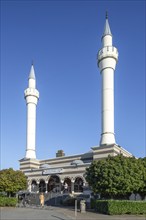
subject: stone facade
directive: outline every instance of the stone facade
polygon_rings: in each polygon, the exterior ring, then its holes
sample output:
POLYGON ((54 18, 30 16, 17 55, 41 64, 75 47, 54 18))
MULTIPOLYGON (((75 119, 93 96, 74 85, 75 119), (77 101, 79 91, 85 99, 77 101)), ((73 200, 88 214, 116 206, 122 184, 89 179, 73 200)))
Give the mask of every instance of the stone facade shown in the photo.
POLYGON ((103 146, 97 147, 92 147, 90 151, 86 153, 78 155, 68 156, 62 156, 51 159, 42 160, 32 159, 25 158, 20 160, 20 170, 23 171, 28 178, 28 190, 32 192, 32 191, 37 192, 55 192, 66 193, 66 192, 74 194, 75 193, 81 193, 87 188, 88 184, 85 178, 85 174, 86 168, 90 166, 91 162, 94 160, 99 160, 108 157, 108 155, 115 156, 119 154, 123 154, 124 156, 131 157, 132 155, 127 151, 123 148, 117 145, 112 145, 106 146, 107 145, 103 146))

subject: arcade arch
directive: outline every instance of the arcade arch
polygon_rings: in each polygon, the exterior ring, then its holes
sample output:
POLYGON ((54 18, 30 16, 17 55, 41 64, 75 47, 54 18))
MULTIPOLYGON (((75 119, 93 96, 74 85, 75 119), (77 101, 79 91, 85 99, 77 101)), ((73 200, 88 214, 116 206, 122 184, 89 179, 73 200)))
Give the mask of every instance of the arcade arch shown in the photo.
POLYGON ((59 176, 55 175, 52 175, 49 179, 47 189, 48 192, 52 192, 50 191, 55 192, 60 192, 61 190, 61 184, 59 176))
POLYGON ((39 192, 45 192, 46 191, 46 187, 45 180, 43 179, 41 179, 39 185, 39 192))
POLYGON ((32 180, 31 183, 31 192, 37 192, 38 191, 38 187, 37 182, 36 180, 32 180))
POLYGON ((74 187, 74 192, 83 192, 83 186, 84 182, 82 178, 81 177, 77 177, 75 178, 74 187))
POLYGON ((71 179, 69 177, 65 177, 64 179, 63 186, 63 192, 66 193, 71 193, 71 179))
POLYGON ((47 178, 33 179, 29 180, 29 188, 31 192, 49 192, 60 193, 58 192, 67 193, 79 193, 83 192, 83 188, 85 181, 83 177, 81 176, 69 177, 71 176, 64 176, 63 180, 62 178, 61 180, 59 175, 50 175, 52 176, 47 176, 47 178))

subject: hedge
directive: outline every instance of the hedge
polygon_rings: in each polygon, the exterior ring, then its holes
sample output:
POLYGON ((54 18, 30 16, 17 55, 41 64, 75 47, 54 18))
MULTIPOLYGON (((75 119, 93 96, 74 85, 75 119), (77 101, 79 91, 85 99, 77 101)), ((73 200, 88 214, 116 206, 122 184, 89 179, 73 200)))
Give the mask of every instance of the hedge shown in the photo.
POLYGON ((0 207, 11 206, 15 207, 18 201, 17 198, 12 198, 14 197, 10 198, 12 197, 8 198, 10 197, 0 197, 0 207))
POLYGON ((121 200, 97 200, 95 201, 96 202, 92 201, 92 206, 94 206, 95 210, 100 213, 112 215, 127 214, 146 214, 146 201, 139 201, 121 200))

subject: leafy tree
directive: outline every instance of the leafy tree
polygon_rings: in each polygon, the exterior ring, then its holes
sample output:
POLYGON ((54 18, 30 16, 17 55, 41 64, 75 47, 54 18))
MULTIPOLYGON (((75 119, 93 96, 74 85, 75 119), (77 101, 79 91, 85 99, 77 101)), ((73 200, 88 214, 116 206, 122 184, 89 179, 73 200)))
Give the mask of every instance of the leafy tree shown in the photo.
POLYGON ((0 192, 6 192, 8 196, 12 196, 15 193, 20 190, 22 190, 26 189, 27 184, 27 180, 26 176, 22 172, 18 170, 16 171, 11 168, 7 169, 5 169, 0 171, 0 192))
POLYGON ((143 183, 138 192, 144 200, 145 196, 146 196, 146 157, 144 158, 140 158, 138 159, 139 161, 140 166, 141 178, 143 181, 143 183))
POLYGON ((114 157, 109 156, 108 158, 101 160, 97 161, 93 161, 89 168, 86 169, 86 179, 91 187, 94 193, 99 193, 102 197, 109 198, 129 198, 130 194, 133 193, 144 193, 145 188, 144 177, 144 161, 142 161, 133 157, 124 157, 123 155, 119 155, 114 157))

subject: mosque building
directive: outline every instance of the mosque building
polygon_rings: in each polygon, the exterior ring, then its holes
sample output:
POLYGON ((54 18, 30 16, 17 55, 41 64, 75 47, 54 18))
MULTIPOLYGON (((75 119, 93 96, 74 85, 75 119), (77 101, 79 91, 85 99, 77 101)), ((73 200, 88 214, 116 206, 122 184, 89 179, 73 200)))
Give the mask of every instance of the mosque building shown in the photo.
POLYGON ((99 51, 97 55, 97 62, 100 72, 102 79, 102 86, 101 95, 102 99, 101 114, 101 122, 102 126, 101 131, 101 137, 100 141, 99 146, 93 147, 87 152, 81 154, 69 156, 65 156, 65 154, 62 150, 58 150, 56 154, 56 158, 41 160, 36 159, 36 145, 35 141, 36 137, 36 109, 39 98, 39 92, 36 88, 36 81, 34 67, 32 64, 28 80, 28 88, 24 92, 26 102, 27 110, 27 129, 26 154, 23 159, 19 160, 20 164, 20 170, 23 171, 28 178, 28 190, 31 192, 44 192, 48 193, 55 190, 58 192, 62 193, 67 190, 67 192, 74 194, 84 192, 84 191, 88 185, 85 178, 85 172, 87 167, 95 160, 100 160, 109 156, 107 155, 115 156, 121 154, 127 157, 131 157, 133 155, 117 144, 115 139, 114 126, 114 73, 118 59, 118 52, 117 48, 113 46, 112 39, 112 35, 109 24, 107 14, 106 18, 104 30, 102 37, 102 47, 99 51))

